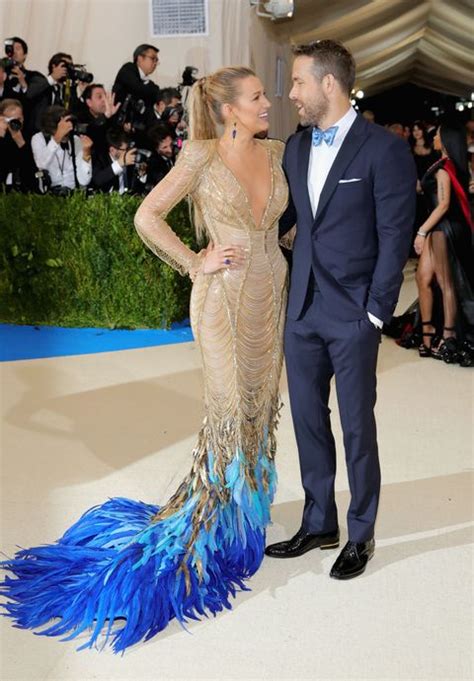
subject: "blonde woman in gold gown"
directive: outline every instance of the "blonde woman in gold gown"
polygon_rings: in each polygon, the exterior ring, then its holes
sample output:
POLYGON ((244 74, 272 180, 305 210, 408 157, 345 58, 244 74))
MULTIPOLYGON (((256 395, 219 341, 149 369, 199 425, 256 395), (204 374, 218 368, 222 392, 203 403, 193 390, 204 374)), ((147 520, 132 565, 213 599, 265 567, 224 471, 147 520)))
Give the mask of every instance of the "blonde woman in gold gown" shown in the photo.
POLYGON ((134 219, 139 235, 156 255, 193 281, 190 310, 193 333, 201 351, 205 386, 205 417, 193 455, 192 469, 171 499, 162 508, 118 497, 87 511, 56 544, 23 550, 2 565, 16 576, 7 577, 1 588, 9 600, 6 610, 19 627, 36 628, 60 617, 42 634, 74 636, 93 626, 89 640, 81 647, 94 646, 106 622, 116 652, 160 632, 174 616, 181 622, 230 607, 229 599, 259 567, 264 554, 265 537, 275 485, 275 430, 278 419, 283 327, 286 302, 287 267, 278 244, 278 221, 288 202, 288 190, 281 166, 283 143, 254 137, 267 131, 269 103, 258 78, 247 67, 221 69, 194 85, 191 109, 191 140, 186 143, 174 168, 144 200, 134 219), (187 195, 193 200, 198 225, 209 245, 199 253, 191 251, 166 223, 167 212, 187 195), (222 136, 217 136, 217 124, 224 126, 222 136))

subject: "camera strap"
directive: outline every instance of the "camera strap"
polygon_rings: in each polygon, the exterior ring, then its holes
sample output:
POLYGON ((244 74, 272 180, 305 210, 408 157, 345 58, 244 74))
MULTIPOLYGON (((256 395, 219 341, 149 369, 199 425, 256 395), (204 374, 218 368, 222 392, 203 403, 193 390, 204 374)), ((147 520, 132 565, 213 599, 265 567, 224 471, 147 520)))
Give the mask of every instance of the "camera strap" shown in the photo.
POLYGON ((76 160, 75 145, 74 134, 72 133, 70 138, 71 152, 71 157, 72 161, 74 178, 75 188, 78 189, 79 185, 77 173, 77 165, 76 160))

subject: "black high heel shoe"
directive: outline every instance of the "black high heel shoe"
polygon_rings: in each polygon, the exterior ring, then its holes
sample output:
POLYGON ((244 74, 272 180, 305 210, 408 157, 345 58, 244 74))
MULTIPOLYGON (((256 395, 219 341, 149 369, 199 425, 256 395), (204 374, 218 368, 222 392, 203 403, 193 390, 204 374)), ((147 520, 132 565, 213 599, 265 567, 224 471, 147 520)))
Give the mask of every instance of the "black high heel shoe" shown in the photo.
MULTIPOLYGON (((447 338, 443 337, 437 347, 431 350, 431 356, 436 359, 442 360, 448 364, 453 364, 458 361, 459 351, 457 337, 451 336, 447 338)), ((456 331, 455 327, 444 327, 444 331, 456 331)))
MULTIPOLYGON (((432 353, 431 345, 427 346, 423 341, 422 343, 418 348, 419 356, 423 358, 430 357, 432 353)), ((423 332, 422 328, 422 338, 428 337, 433 339, 437 336, 435 332, 423 332)), ((432 320, 424 322, 420 322, 422 326, 428 325, 433 326, 432 320)))

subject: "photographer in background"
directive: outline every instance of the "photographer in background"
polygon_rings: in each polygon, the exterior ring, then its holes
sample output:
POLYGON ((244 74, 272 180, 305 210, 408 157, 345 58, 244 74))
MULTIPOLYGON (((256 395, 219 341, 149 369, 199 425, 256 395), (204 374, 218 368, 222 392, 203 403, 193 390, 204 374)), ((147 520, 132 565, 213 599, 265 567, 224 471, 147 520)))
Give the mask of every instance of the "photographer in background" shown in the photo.
POLYGON ((164 178, 173 167, 175 162, 175 148, 173 132, 165 123, 156 123, 148 132, 149 137, 153 151, 148 164, 148 170, 147 185, 154 186, 164 178))
POLYGON ((184 114, 184 110, 180 103, 176 105, 166 107, 162 115, 161 121, 169 126, 175 139, 175 145, 178 150, 182 149, 183 142, 187 139, 188 133, 188 126, 184 114))
POLYGON ((148 128, 162 119, 162 116, 166 108, 171 106, 175 106, 180 103, 180 94, 178 90, 174 88, 164 88, 159 91, 157 97, 152 109, 147 111, 146 116, 146 127, 148 128))
POLYGON ((47 108, 43 113, 41 120, 41 131, 33 136, 31 143, 34 159, 39 169, 46 171, 49 175, 51 183, 51 191, 56 194, 65 195, 76 188, 88 186, 92 176, 91 154, 93 143, 87 135, 76 133, 82 132, 75 119, 64 107, 54 105, 47 108))
POLYGON ((112 89, 115 94, 116 101, 125 102, 128 94, 135 100, 143 100, 147 111, 152 112, 153 106, 157 100, 159 88, 149 77, 155 70, 159 63, 158 48, 148 44, 142 44, 137 47, 133 54, 133 62, 128 62, 121 67, 117 75, 112 89))
POLYGON ((30 146, 23 135, 24 115, 21 102, 15 99, 6 99, 0 102, 0 187, 4 186, 7 191, 14 190, 24 192, 35 191, 36 187, 35 173, 36 169, 30 146))
POLYGON ((93 79, 93 74, 88 72, 81 66, 73 64, 72 55, 62 52, 58 52, 52 56, 48 63, 48 77, 41 76, 42 80, 39 86, 35 87, 34 97, 31 102, 33 119, 32 124, 34 132, 41 129, 41 118, 46 109, 52 105, 65 107, 73 113, 77 113, 81 107, 81 97, 85 88, 93 79))
POLYGON ((116 191, 121 194, 126 193, 142 194, 146 192, 147 170, 142 157, 150 152, 132 147, 133 142, 130 135, 119 128, 111 128, 106 132, 107 147, 106 151, 94 150, 92 161, 92 187, 98 191, 110 193, 116 191))
POLYGON ((184 109, 187 110, 189 97, 192 87, 197 80, 199 70, 195 67, 191 66, 186 66, 182 74, 182 82, 178 87, 180 94, 181 98, 181 102, 184 109))
POLYGON ((4 61, 0 59, 0 102, 6 99, 16 99, 22 102, 23 97, 17 95, 13 88, 9 79, 4 61))
POLYGON ((26 42, 17 36, 4 40, 5 58, 3 60, 7 74, 9 83, 17 99, 21 101, 25 99, 29 101, 36 96, 36 90, 44 77, 41 73, 26 69, 25 64, 28 52, 28 47, 26 42))
POLYGON ((80 123, 87 125, 87 134, 93 141, 94 145, 94 149, 97 153, 107 150, 106 135, 107 130, 114 124, 114 118, 122 103, 115 103, 115 94, 107 92, 102 84, 89 84, 84 91, 82 97, 84 103, 78 112, 78 119, 80 123))

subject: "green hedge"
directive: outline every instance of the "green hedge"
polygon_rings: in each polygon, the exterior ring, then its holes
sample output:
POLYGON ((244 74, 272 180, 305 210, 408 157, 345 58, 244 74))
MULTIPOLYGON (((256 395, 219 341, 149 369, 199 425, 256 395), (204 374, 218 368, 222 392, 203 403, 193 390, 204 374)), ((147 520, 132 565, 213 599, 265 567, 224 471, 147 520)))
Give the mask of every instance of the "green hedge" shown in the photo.
MULTIPOLYGON (((148 250, 136 234, 133 224, 133 217, 141 199, 133 196, 95 195, 89 198, 79 192, 68 198, 10 193, 0 195, 0 321, 23 324, 40 324, 77 327, 84 326, 116 328, 148 328, 165 327, 188 316, 190 282, 163 263, 148 250)), ((196 249, 187 203, 182 203, 174 208, 168 218, 170 225, 188 245, 196 249)))

